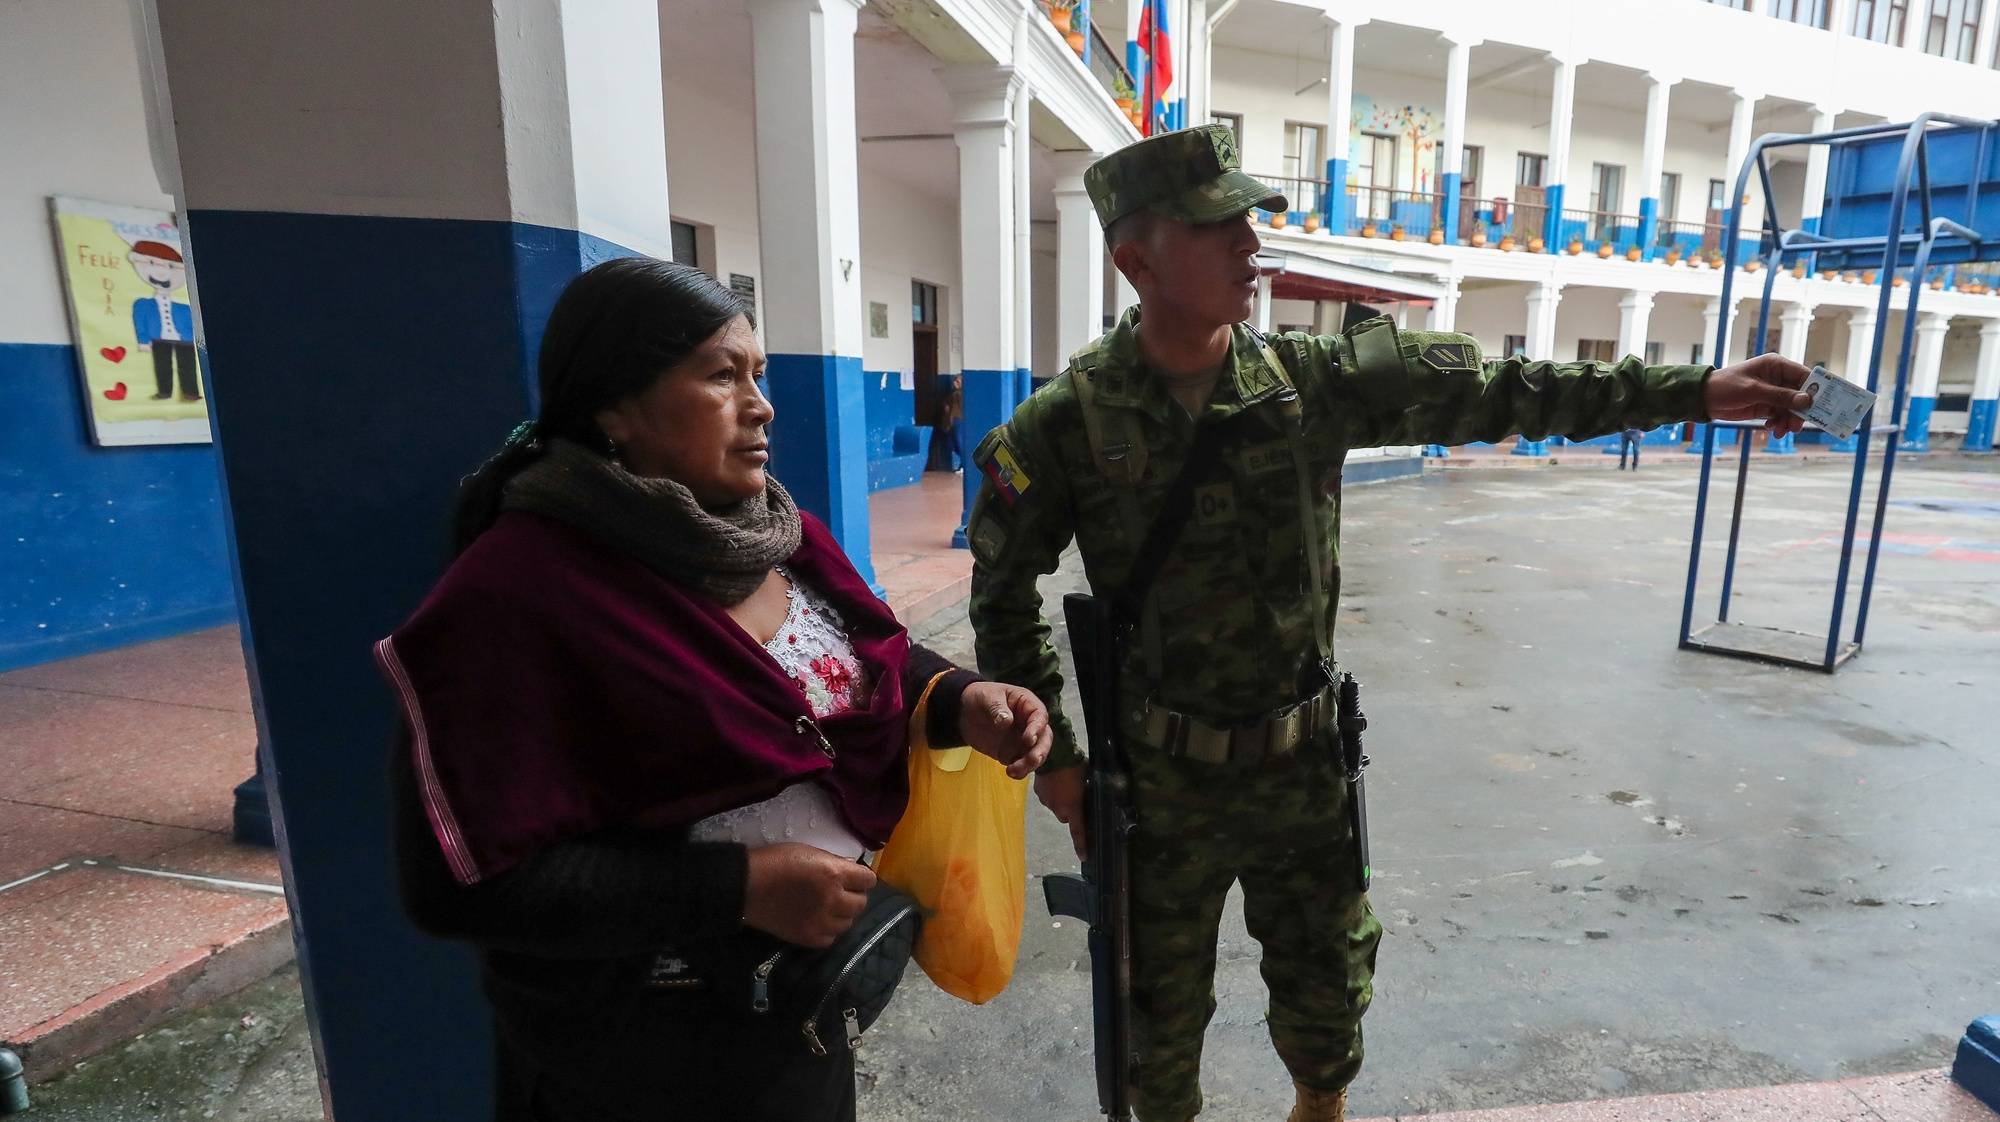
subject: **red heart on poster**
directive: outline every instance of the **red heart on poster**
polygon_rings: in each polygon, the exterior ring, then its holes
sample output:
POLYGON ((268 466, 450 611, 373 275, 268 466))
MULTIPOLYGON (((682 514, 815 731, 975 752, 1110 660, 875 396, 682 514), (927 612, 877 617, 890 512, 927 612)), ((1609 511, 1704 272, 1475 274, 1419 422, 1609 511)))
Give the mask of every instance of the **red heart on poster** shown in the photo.
POLYGON ((104 397, 110 400, 117 401, 125 399, 128 392, 126 384, 118 381, 113 388, 103 391, 104 397))
POLYGON ((127 353, 126 348, 120 346, 116 347, 108 347, 99 349, 101 356, 114 363, 122 362, 127 353))

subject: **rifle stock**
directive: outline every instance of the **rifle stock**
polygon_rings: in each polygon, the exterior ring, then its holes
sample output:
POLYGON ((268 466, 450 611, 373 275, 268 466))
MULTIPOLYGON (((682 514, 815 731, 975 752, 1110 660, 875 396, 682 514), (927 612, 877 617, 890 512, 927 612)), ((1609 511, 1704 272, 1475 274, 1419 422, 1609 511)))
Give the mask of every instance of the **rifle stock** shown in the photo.
POLYGON ((1058 874, 1044 877, 1045 900, 1052 915, 1075 917, 1088 923, 1093 985, 1093 1030, 1096 1076, 1101 1113, 1114 1120, 1129 1120, 1132 1061, 1130 1011, 1129 838, 1134 825, 1129 802, 1129 780, 1118 732, 1118 629, 1106 603, 1082 593, 1064 597, 1064 612, 1077 673, 1090 760, 1086 796, 1087 856, 1082 875, 1058 874))

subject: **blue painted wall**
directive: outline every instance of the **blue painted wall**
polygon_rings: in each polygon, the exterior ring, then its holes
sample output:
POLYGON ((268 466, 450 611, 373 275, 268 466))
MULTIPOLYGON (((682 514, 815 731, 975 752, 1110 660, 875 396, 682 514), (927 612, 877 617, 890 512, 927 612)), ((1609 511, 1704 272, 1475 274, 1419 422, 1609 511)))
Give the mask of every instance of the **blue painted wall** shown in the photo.
POLYGON ((0 596, 0 671, 228 622, 235 617, 235 598, 224 529, 216 459, 212 445, 100 448, 91 443, 73 347, 65 345, 0 344, 0 380, 9 406, 0 412, 0 596))
POLYGON ((900 374, 895 371, 864 371, 864 396, 867 421, 867 456, 872 461, 894 456, 893 444, 894 429, 913 424, 915 391, 900 389, 900 374))

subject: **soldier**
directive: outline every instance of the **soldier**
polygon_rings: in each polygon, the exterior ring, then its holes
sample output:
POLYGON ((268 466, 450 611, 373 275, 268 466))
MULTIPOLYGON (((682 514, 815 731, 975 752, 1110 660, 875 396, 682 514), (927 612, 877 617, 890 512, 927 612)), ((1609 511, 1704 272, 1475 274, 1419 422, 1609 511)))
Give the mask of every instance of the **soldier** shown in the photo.
POLYGON ((1117 265, 1141 301, 978 445, 973 463, 986 477, 968 526, 975 562, 970 610, 981 672, 1035 690, 1055 719, 1057 742, 1035 789, 1082 850, 1084 771, 1073 731, 1060 709, 1061 673, 1036 585, 1074 536, 1092 589, 1114 599, 1183 463, 1198 443, 1215 442, 1218 458, 1195 486, 1186 521, 1145 596, 1118 688, 1138 826, 1131 844, 1133 1103, 1143 1122, 1180 1122, 1200 1112, 1199 1057, 1209 1019, 1218 923, 1230 884, 1243 882, 1247 928, 1261 945, 1272 1041, 1295 1082, 1294 1122, 1337 1122, 1362 1059, 1361 1018, 1369 1003, 1380 928, 1352 871, 1357 855, 1330 726, 1331 631, 1337 594, 1341 463, 1348 448, 1603 434, 1686 419, 1766 419, 1773 434, 1796 431, 1807 368, 1770 354, 1727 368, 1485 360, 1468 335, 1400 330, 1382 317, 1331 337, 1290 332, 1267 340, 1246 326, 1259 278, 1250 209, 1286 210, 1281 194, 1241 172, 1231 129, 1208 125, 1148 139, 1102 159, 1086 172, 1086 185, 1117 265))

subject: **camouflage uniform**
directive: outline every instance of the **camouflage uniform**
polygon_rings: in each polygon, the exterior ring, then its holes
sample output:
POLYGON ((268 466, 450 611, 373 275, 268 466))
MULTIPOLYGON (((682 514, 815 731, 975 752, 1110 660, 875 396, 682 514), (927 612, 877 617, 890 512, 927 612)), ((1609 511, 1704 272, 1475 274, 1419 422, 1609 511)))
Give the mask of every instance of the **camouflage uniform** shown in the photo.
MULTIPOLYGON (((1289 333, 1263 342, 1247 326, 1236 326, 1229 366, 1201 414, 1191 418, 1142 367, 1135 308, 979 444, 973 463, 987 476, 968 525, 975 560, 970 611, 981 672, 1034 690, 1050 708, 1057 734, 1050 769, 1081 763, 1072 726, 1060 710, 1061 672, 1036 586, 1074 537, 1093 590, 1117 590, 1198 429, 1252 410, 1258 419, 1238 423, 1154 587, 1159 623, 1158 681, 1137 649, 1128 651, 1120 693, 1226 726, 1290 705, 1312 688, 1319 665, 1304 533, 1320 538, 1329 633, 1339 588, 1340 469, 1347 450, 1393 444, 1460 443, 1559 433, 1582 438, 1698 416, 1707 367, 1483 360, 1467 335, 1399 331, 1383 319, 1336 337, 1289 333), (1081 395, 1145 448, 1127 508, 1093 446, 1081 395), (1302 513, 1292 450, 1280 418, 1289 407, 1299 416, 1314 500, 1302 513)), ((1126 703, 1122 732, 1129 747, 1138 824, 1131 855, 1136 1106, 1145 1122, 1191 1118, 1198 1112, 1201 1039, 1213 1008, 1214 951, 1224 896, 1233 881, 1244 882, 1247 927, 1262 946, 1272 1042, 1297 1082, 1322 1091, 1345 1087, 1358 1071, 1380 926, 1352 881, 1353 844, 1331 736, 1322 732, 1294 755, 1221 765, 1172 756, 1148 740, 1141 711, 1126 703)), ((1224 126, 1173 133, 1108 158, 1113 174, 1086 177, 1106 225, 1137 207, 1115 196, 1135 183, 1140 205, 1163 209, 1144 179, 1148 170, 1181 194, 1165 203, 1168 216, 1197 221, 1232 217, 1273 195, 1235 169, 1234 140, 1224 126), (1211 180, 1188 191, 1180 169, 1211 180)))

